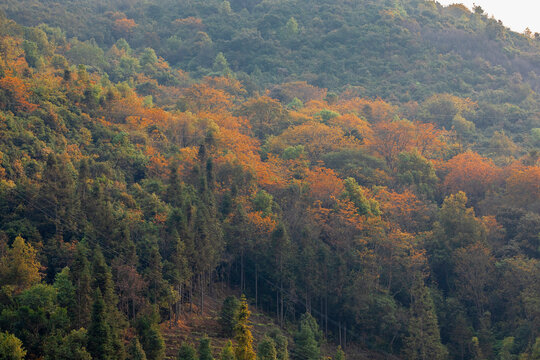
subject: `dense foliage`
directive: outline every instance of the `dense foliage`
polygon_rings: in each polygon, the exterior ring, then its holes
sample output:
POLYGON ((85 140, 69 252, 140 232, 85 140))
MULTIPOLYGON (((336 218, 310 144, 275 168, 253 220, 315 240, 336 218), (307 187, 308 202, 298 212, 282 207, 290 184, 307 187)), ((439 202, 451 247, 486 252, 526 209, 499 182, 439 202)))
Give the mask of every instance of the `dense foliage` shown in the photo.
POLYGON ((228 298, 221 309, 219 333, 235 341, 216 351, 206 336, 197 347, 185 342, 177 353, 179 359, 321 359, 326 344, 341 345, 334 358, 342 360, 352 343, 373 352, 388 353, 408 359, 538 358, 540 346, 540 147, 539 42, 532 34, 513 34, 476 7, 474 13, 457 4, 444 8, 432 1, 143 1, 45 1, 19 0, 0 3, 6 15, 0 16, 0 355, 10 359, 164 359, 161 322, 174 323, 186 313, 205 313, 218 282, 247 295, 247 299, 228 298), (275 317, 277 329, 256 340, 251 331, 249 304, 275 317))

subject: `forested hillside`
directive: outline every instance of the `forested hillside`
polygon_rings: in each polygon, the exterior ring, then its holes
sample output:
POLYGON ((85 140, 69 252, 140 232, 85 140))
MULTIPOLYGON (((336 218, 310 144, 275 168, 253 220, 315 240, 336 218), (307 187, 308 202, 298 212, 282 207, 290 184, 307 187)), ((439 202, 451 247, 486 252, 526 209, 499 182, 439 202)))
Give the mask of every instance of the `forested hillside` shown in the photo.
POLYGON ((186 319, 207 320, 207 334, 194 335, 173 351, 183 360, 289 360, 387 358, 410 359, 538 359, 540 355, 540 106, 540 36, 514 33, 476 7, 472 12, 460 5, 443 7, 432 1, 320 1, 67 0, 63 1, 6 0, 0 3, 0 192, 0 359, 164 359, 179 339, 164 344, 163 329, 186 328, 186 319), (250 323, 250 308, 273 318, 274 326, 250 323), (219 319, 207 319, 209 310, 222 307, 219 319))

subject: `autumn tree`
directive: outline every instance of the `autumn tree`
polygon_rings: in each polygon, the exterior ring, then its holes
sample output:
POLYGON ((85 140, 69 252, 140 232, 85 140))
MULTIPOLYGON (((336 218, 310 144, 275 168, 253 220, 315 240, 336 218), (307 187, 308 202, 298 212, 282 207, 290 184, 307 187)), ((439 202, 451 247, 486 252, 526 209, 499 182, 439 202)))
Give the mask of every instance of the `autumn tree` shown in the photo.
POLYGON ((17 236, 12 245, 0 259, 0 284, 3 286, 8 285, 13 286, 16 292, 19 292, 37 283, 41 280, 41 276, 40 272, 41 266, 37 259, 37 251, 21 237, 17 236))
POLYGON ((23 348, 23 344, 18 338, 13 335, 6 332, 2 332, 4 333, 0 333, 0 358, 7 360, 22 360, 25 358, 26 352, 23 348))
POLYGON ((240 307, 238 315, 238 323, 235 329, 235 337, 237 344, 235 348, 235 352, 236 360, 255 360, 256 356, 255 352, 253 349, 253 337, 251 332, 249 323, 250 311, 249 311, 246 297, 243 294, 240 300, 240 307))

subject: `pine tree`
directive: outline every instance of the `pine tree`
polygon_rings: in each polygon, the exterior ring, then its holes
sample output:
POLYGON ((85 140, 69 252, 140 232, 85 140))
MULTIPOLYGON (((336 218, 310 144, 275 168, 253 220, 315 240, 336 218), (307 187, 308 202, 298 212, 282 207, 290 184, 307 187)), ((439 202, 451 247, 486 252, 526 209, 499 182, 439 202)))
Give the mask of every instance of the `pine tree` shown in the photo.
POLYGON ((180 348, 179 351, 177 359, 180 360, 198 360, 197 354, 195 349, 193 345, 189 343, 183 343, 180 348))
POLYGON ((160 360, 164 358, 165 352, 165 345, 157 324, 151 318, 147 316, 143 316, 137 320, 136 327, 141 344, 148 360, 160 360))
POLYGON ((240 304, 239 300, 234 296, 229 296, 223 302, 219 318, 219 322, 221 326, 224 336, 229 337, 234 336, 234 331, 237 325, 238 315, 240 304))
POLYGON ((85 244, 85 242, 78 243, 74 261, 71 267, 70 275, 71 281, 75 287, 75 311, 71 315, 77 327, 82 328, 86 328, 88 325, 90 320, 92 297, 91 293, 92 291, 91 284, 92 282, 90 270, 90 264, 87 257, 88 249, 85 244))
POLYGON ((105 304, 100 290, 96 289, 94 297, 94 302, 92 308, 91 322, 88 331, 88 343, 87 348, 93 359, 98 360, 110 360, 112 357, 111 334, 111 330, 106 320, 105 304))
POLYGON ((209 338, 206 335, 200 339, 198 351, 199 356, 199 360, 214 360, 211 349, 211 342, 209 338))
POLYGON ((338 347, 334 360, 344 360, 346 359, 345 354, 341 347, 342 346, 338 346, 338 347))
POLYGON ((413 299, 410 310, 411 314, 408 330, 409 334, 405 339, 404 354, 406 359, 431 360, 441 360, 447 358, 447 350, 441 343, 440 334, 437 319, 435 312, 433 300, 421 276, 418 276, 411 290, 413 299))
POLYGON ((276 347, 277 359, 280 360, 289 360, 288 344, 288 340, 286 336, 283 335, 280 329, 276 328, 270 331, 268 335, 272 338, 274 342, 276 347))
POLYGON ((220 356, 220 360, 235 360, 235 356, 232 343, 229 339, 222 351, 220 356))
POLYGON ((133 337, 130 343, 128 350, 129 359, 132 360, 147 360, 147 358, 145 353, 137 337, 133 337))
POLYGON ((261 340, 261 341, 258 347, 257 356, 257 360, 277 360, 277 355, 275 343, 270 337, 266 336, 261 340))
POLYGON ((250 311, 249 311, 247 302, 246 298, 243 294, 240 300, 240 309, 238 315, 238 323, 235 329, 237 345, 235 351, 236 360, 255 360, 256 356, 255 352, 253 349, 253 338, 252 334, 250 330, 251 326, 249 324, 250 311))
POLYGON ((309 316, 304 316, 300 323, 300 327, 298 331, 295 336, 295 346, 293 351, 294 359, 301 360, 318 360, 320 357, 320 348, 318 343, 316 340, 313 330, 312 322, 310 321, 311 315, 307 314, 309 316))

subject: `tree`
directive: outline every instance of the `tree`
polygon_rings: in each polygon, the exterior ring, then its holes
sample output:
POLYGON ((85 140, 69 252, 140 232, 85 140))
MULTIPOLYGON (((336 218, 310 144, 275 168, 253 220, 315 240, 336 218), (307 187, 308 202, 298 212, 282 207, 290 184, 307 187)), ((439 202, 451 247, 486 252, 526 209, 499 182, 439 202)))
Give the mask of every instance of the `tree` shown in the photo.
POLYGON ((220 356, 220 360, 235 360, 235 356, 233 346, 231 341, 229 339, 226 344, 222 351, 220 356))
POLYGON ((334 360, 344 360, 346 359, 345 354, 341 347, 342 346, 338 346, 338 348, 336 354, 334 358, 334 360))
POLYGON ((212 353, 211 346, 211 340, 205 334, 199 341, 199 349, 198 347, 199 360, 214 360, 212 353))
POLYGON ((45 346, 45 360, 93 360, 86 348, 87 344, 87 333, 85 329, 81 329, 79 330, 72 330, 69 334, 63 337, 57 336, 50 337, 45 346))
POLYGON ((286 336, 284 336, 279 328, 273 328, 268 334, 273 340, 275 344, 276 350, 277 360, 289 360, 288 344, 288 340, 286 336))
POLYGON ((148 360, 160 360, 164 358, 165 354, 165 346, 164 341, 162 337, 157 323, 149 316, 142 316, 137 320, 136 325, 137 332, 143 349, 145 353, 148 360))
POLYGON ((266 336, 265 335, 259 344, 257 352, 257 360, 277 360, 277 355, 275 343, 270 337, 266 336))
POLYGON ((6 332, 2 332, 4 333, 0 333, 0 359, 5 360, 22 360, 25 358, 26 352, 23 348, 23 342, 13 335, 6 332))
POLYGON ((131 341, 128 349, 128 353, 130 360, 147 360, 147 358, 145 353, 137 337, 133 337, 131 341))
POLYGON ((236 360, 255 360, 256 356, 255 352, 253 349, 253 337, 250 328, 249 321, 250 313, 245 295, 242 295, 240 302, 240 308, 238 314, 238 322, 235 329, 237 345, 235 351, 236 360))
POLYGON ((293 351, 293 358, 297 360, 319 360, 320 356, 320 345, 317 340, 317 338, 322 336, 319 331, 315 320, 308 312, 301 317, 299 329, 294 338, 295 345, 293 351))
POLYGON ((197 354, 195 349, 193 345, 190 343, 185 343, 185 342, 181 345, 177 358, 179 360, 198 360, 197 354))
POLYGON ((37 251, 21 237, 17 235, 10 249, 0 259, 0 285, 13 285, 17 293, 37 283, 41 280, 40 270, 41 266, 37 259, 37 251))
POLYGON ((428 289, 425 285, 422 276, 418 275, 411 291, 411 296, 413 300, 410 309, 410 317, 408 329, 408 335, 405 339, 403 352, 406 359, 411 360, 442 360, 447 358, 447 351, 441 342, 437 317, 435 311, 433 300, 428 289))
POLYGON ((235 329, 238 324, 238 315, 240 308, 240 303, 235 296, 228 296, 224 301, 221 309, 219 318, 219 322, 221 326, 223 334, 228 337, 234 336, 235 329))
POLYGON ((92 356, 93 359, 100 360, 107 360, 111 359, 113 354, 111 329, 107 322, 105 304, 99 287, 95 292, 90 325, 88 329, 88 351, 92 356))

